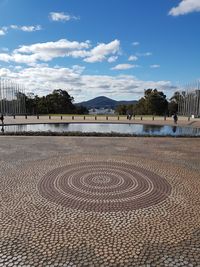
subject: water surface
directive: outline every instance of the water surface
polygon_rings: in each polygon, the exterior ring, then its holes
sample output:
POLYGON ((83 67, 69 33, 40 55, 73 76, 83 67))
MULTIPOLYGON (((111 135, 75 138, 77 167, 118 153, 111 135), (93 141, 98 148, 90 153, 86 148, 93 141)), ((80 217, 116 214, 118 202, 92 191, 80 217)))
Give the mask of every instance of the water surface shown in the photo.
POLYGON ((4 126, 4 132, 56 132, 60 133, 65 132, 78 132, 87 133, 91 132, 104 133, 115 133, 124 134, 145 135, 155 135, 164 136, 168 135, 175 136, 200 136, 200 129, 198 128, 185 127, 175 126, 164 126, 154 125, 132 124, 127 124, 95 123, 49 123, 47 124, 30 124, 16 125, 4 126))

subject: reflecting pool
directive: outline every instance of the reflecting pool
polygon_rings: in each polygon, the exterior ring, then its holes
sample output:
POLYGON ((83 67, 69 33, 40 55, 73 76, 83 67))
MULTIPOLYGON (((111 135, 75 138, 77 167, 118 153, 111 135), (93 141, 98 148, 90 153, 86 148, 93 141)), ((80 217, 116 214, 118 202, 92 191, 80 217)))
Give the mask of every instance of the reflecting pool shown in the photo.
POLYGON ((200 129, 198 128, 185 127, 175 126, 164 126, 154 125, 132 124, 127 124, 95 123, 49 123, 47 124, 26 124, 16 125, 4 126, 4 132, 56 132, 60 133, 65 132, 78 132, 87 133, 91 132, 104 133, 116 133, 123 134, 144 135, 142 136, 149 135, 154 135, 163 136, 167 135, 176 136, 200 136, 200 129))

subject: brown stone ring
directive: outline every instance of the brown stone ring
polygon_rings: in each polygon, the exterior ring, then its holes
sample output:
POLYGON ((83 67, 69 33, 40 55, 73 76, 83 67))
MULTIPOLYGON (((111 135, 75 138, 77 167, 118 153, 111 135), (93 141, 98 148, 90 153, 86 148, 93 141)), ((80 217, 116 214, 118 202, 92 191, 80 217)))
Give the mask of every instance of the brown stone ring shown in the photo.
POLYGON ((157 204, 165 200, 171 194, 171 186, 164 178, 150 171, 132 164, 123 162, 99 161, 101 162, 81 162, 54 169, 46 174, 39 182, 38 187, 40 194, 49 201, 63 206, 69 208, 86 211, 101 212, 107 212, 130 211, 149 207, 157 204))

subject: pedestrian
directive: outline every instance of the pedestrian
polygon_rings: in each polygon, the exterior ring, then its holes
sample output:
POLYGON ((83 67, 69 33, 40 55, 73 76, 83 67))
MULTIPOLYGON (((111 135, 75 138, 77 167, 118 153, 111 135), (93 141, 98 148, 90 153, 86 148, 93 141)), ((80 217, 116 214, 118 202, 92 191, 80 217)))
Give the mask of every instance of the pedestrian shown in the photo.
POLYGON ((177 114, 175 113, 173 117, 175 125, 176 123, 177 125, 178 118, 177 114))
POLYGON ((129 110, 127 112, 127 119, 130 120, 132 119, 133 112, 129 110))
POLYGON ((128 110, 126 111, 127 121, 129 118, 129 111, 128 110))
POLYGON ((1 114, 0 119, 2 123, 3 126, 4 123, 4 116, 5 115, 1 114))
POLYGON ((1 132, 4 133, 4 118, 3 114, 1 114, 0 119, 2 125, 1 132))

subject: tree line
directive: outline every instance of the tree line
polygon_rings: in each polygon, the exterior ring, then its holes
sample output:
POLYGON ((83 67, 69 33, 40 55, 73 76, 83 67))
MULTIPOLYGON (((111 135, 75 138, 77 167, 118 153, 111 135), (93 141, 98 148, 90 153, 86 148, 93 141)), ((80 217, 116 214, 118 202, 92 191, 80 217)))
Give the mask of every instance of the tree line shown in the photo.
POLYGON ((36 95, 37 96, 25 96, 26 110, 28 114, 88 114, 88 109, 82 106, 77 106, 73 104, 74 98, 68 94, 68 92, 64 90, 58 89, 52 92, 52 93, 45 96, 40 97, 36 95))
MULTIPOLYGON (((180 92, 175 92, 168 102, 165 94, 163 92, 156 89, 148 89, 144 91, 144 95, 136 104, 126 105, 121 105, 117 106, 115 112, 120 115, 134 114, 135 115, 163 115, 168 116, 178 112, 178 103, 180 99, 180 92)), ((45 96, 40 97, 36 95, 37 96, 30 96, 25 95, 26 110, 28 114, 88 114, 88 110, 86 107, 80 106, 73 104, 74 98, 68 94, 66 90, 58 89, 45 96)))
POLYGON ((158 89, 146 89, 144 93, 144 97, 141 98, 136 104, 126 105, 120 105, 116 108, 116 112, 120 115, 125 115, 129 114, 138 115, 159 115, 170 116, 178 111, 178 106, 179 92, 176 92, 170 99, 170 101, 167 100, 166 95, 161 91, 156 90, 158 89))

